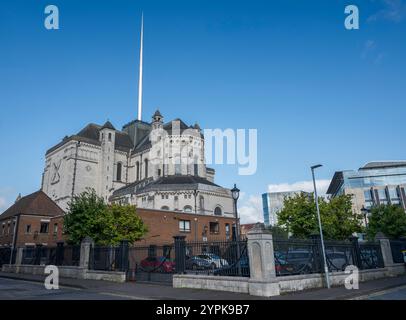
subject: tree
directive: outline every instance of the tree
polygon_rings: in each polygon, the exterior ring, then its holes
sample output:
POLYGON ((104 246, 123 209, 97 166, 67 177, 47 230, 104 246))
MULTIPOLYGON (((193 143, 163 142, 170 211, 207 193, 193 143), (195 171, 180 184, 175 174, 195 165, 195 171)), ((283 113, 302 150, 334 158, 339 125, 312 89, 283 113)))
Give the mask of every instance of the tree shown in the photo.
MULTIPOLYGON (((355 232, 361 232, 362 215, 352 212, 352 206, 351 195, 341 195, 328 201, 321 197, 319 199, 319 203, 320 213, 323 230, 323 234, 326 239, 344 240, 348 238, 355 232)), ((313 234, 318 234, 319 230, 316 207, 313 195, 302 193, 292 197, 285 198, 284 203, 284 207, 278 214, 278 225, 297 238, 308 238, 313 234)))
POLYGON ((271 232, 274 239, 288 239, 288 232, 283 228, 277 225, 273 226, 269 226, 268 228, 270 232, 271 232))
POLYGON ((138 240, 148 231, 142 220, 137 216, 135 207, 128 205, 123 206, 119 205, 106 205, 102 197, 98 196, 94 189, 87 189, 83 193, 74 196, 68 205, 68 213, 64 217, 64 230, 68 237, 68 241, 73 244, 78 244, 87 236, 92 238, 97 244, 106 245, 113 245, 125 239, 131 242, 138 240))
POLYGON ((64 217, 64 231, 67 235, 70 243, 78 244, 87 236, 91 237, 96 243, 102 240, 103 223, 102 225, 103 217, 106 212, 106 205, 104 202, 103 198, 99 197, 93 189, 87 189, 83 193, 73 196, 72 200, 68 204, 68 212, 64 217))
POLYGON ((136 214, 136 210, 135 206, 129 205, 122 205, 113 204, 108 207, 109 216, 108 214, 109 221, 108 228, 106 228, 111 234, 111 238, 108 239, 111 244, 116 244, 123 240, 127 240, 131 243, 140 239, 147 231, 147 226, 143 222, 141 218, 136 214))
POLYGON ((406 215, 404 209, 397 205, 380 205, 372 207, 371 212, 366 230, 367 236, 370 239, 374 239, 374 238, 378 232, 381 232, 388 237, 396 239, 402 236, 406 236, 406 215))

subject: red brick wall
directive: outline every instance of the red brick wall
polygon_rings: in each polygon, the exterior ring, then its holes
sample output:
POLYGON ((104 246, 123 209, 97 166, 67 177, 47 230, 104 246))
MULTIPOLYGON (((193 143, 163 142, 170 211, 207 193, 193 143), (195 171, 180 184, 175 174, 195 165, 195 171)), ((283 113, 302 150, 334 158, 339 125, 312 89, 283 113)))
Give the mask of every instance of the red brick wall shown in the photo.
MULTIPOLYGON (((232 227, 235 222, 235 218, 230 218, 219 216, 212 216, 159 210, 137 209, 137 213, 148 227, 148 232, 143 239, 137 242, 137 244, 164 244, 173 243, 173 236, 178 235, 185 235, 187 241, 202 241, 204 232, 206 231, 207 240, 226 240, 226 224, 229 224, 231 238, 232 227), (190 231, 186 232, 179 230, 179 220, 190 221, 190 231), (218 233, 210 233, 210 222, 218 223, 219 228, 218 233)), ((66 236, 63 235, 63 216, 53 217, 54 218, 35 216, 20 216, 17 234, 17 246, 23 246, 27 243, 41 244, 45 243, 49 246, 55 246, 57 241, 66 241, 66 236), (40 227, 41 219, 50 219, 48 234, 40 234, 40 227), (31 232, 26 234, 26 224, 31 224, 31 232), (55 236, 53 232, 55 223, 58 223, 58 231, 55 236)), ((0 237, 0 244, 12 244, 12 235, 0 237)))

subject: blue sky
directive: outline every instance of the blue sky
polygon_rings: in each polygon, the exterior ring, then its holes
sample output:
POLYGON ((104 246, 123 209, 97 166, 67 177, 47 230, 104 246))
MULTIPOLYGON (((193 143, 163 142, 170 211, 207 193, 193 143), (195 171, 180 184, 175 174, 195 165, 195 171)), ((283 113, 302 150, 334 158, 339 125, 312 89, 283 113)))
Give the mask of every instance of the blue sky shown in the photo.
POLYGON ((140 16, 143 9, 145 18, 143 116, 146 121, 158 106, 167 121, 179 117, 192 125, 196 120, 204 128, 254 128, 258 130, 258 169, 254 176, 239 176, 237 167, 230 165, 216 166, 216 182, 227 187, 236 182, 244 194, 240 202, 241 213, 247 222, 260 218, 261 205, 259 195, 270 188, 276 190, 307 186, 311 178, 309 166, 315 163, 325 164, 317 173, 323 187, 336 170, 358 168, 368 161, 405 159, 404 124, 406 113, 406 0, 310 1, 289 0, 269 1, 176 1, 106 1, 86 0, 76 1, 2 0, 0 8, 0 119, 0 213, 15 199, 18 193, 27 194, 40 188, 45 151, 66 136, 74 133, 90 122, 102 124, 108 119, 118 128, 136 117, 137 99, 140 16), (49 31, 44 28, 44 7, 49 4, 57 5, 60 12, 60 30, 49 31), (360 30, 344 29, 344 7, 349 4, 357 5, 360 12, 360 30))

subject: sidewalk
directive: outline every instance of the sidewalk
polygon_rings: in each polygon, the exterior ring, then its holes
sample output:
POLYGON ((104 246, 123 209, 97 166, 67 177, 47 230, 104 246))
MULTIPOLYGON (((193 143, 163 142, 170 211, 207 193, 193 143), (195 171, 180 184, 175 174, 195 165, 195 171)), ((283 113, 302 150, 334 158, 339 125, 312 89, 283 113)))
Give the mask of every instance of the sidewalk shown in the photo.
MULTIPOLYGON (((228 292, 193 289, 181 289, 173 288, 168 285, 134 282, 118 283, 104 281, 64 278, 60 278, 59 286, 71 287, 92 292, 111 294, 128 298, 139 299, 162 300, 263 300, 341 300, 354 299, 381 291, 397 287, 406 285, 406 276, 399 276, 401 277, 387 278, 360 283, 358 290, 347 290, 344 286, 338 287, 309 290, 267 298, 257 297, 246 294, 241 294, 228 292)), ((0 277, 12 279, 39 282, 44 282, 45 276, 41 275, 20 274, 0 272, 0 277)))
POLYGON ((286 294, 276 297, 272 297, 272 300, 350 300, 355 299, 358 297, 365 296, 381 291, 389 289, 406 285, 406 276, 404 275, 399 277, 385 278, 364 282, 359 283, 359 290, 348 290, 343 286, 337 287, 309 290, 299 292, 295 293, 286 294))

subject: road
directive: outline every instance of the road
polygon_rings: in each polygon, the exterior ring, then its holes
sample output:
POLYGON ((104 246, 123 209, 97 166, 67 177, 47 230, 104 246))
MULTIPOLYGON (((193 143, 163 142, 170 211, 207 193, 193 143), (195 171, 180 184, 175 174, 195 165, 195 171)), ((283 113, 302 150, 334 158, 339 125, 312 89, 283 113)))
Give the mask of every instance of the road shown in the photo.
MULTIPOLYGON (((183 300, 246 300, 267 299, 265 298, 227 292, 213 291, 193 289, 175 289, 169 286, 135 283, 106 283, 86 280, 85 283, 94 285, 83 287, 60 286, 60 290, 47 290, 42 282, 24 279, 18 279, 4 278, 0 277, 0 300, 159 300, 163 299, 168 300, 178 299, 183 300)), ((361 284, 365 288, 358 293, 354 291, 349 295, 345 288, 341 287, 329 289, 311 290, 288 295, 283 295, 271 298, 271 300, 309 300, 340 299, 344 300, 348 299, 355 300, 406 300, 406 286, 404 277, 377 280, 361 284)))
POLYGON ((398 287, 374 293, 367 296, 363 297, 364 300, 406 300, 406 286, 402 286, 398 287))
POLYGON ((46 289, 43 283, 19 280, 0 278, 0 299, 3 300, 116 300, 131 299, 130 297, 121 295, 105 293, 106 292, 93 292, 89 290, 79 289, 67 287, 61 287, 57 290, 50 290, 46 289))

